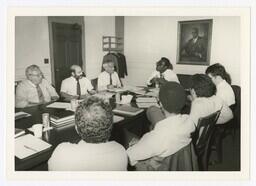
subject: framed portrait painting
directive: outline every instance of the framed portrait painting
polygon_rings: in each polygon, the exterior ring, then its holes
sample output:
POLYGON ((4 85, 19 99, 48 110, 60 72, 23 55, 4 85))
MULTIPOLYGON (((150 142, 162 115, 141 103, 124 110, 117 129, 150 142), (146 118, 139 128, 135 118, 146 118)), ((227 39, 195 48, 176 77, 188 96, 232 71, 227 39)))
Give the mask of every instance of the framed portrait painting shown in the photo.
POLYGON ((212 19, 209 19, 205 20, 182 21, 178 21, 178 42, 177 59, 177 63, 179 64, 200 65, 209 65, 211 48, 212 28, 212 19))

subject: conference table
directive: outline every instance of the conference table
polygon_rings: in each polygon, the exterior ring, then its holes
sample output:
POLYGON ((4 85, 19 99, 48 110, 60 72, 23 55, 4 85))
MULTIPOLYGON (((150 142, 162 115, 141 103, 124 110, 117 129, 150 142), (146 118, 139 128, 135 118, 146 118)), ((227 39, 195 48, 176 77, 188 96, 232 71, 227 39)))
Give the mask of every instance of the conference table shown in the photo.
MULTIPOLYGON (((53 151, 59 144, 63 142, 78 143, 81 139, 76 132, 74 125, 69 125, 71 126, 60 128, 54 128, 50 130, 43 132, 42 140, 43 140, 51 144, 53 146, 49 150, 42 152, 28 158, 21 160, 15 157, 15 170, 18 171, 26 170, 29 171, 39 171, 48 170, 47 162, 51 155, 53 151)), ((135 116, 121 116, 125 118, 123 120, 113 124, 112 134, 110 140, 114 140, 122 145, 127 149, 128 143, 125 137, 124 130, 127 130, 132 133, 139 137, 140 137, 145 133, 149 131, 149 122, 147 119, 145 110, 139 114, 135 116)), ((38 123, 42 123, 42 113, 48 113, 51 115, 56 112, 60 112, 60 109, 54 108, 49 108, 47 107, 50 103, 47 104, 39 105, 20 109, 16 108, 15 111, 16 112, 22 111, 31 114, 31 116, 15 120, 15 128, 25 129, 26 134, 29 133, 34 134, 27 129, 38 123)))

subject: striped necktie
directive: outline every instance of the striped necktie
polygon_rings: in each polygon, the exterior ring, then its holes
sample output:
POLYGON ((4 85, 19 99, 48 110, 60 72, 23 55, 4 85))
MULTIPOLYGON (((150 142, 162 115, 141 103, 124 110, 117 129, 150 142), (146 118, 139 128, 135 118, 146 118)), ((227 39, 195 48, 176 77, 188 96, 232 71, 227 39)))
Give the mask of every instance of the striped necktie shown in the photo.
POLYGON ((80 99, 81 93, 81 89, 79 79, 75 79, 77 80, 77 94, 79 97, 80 99))
POLYGON ((44 96, 42 90, 38 84, 36 87, 38 95, 39 101, 40 103, 44 102, 44 96))

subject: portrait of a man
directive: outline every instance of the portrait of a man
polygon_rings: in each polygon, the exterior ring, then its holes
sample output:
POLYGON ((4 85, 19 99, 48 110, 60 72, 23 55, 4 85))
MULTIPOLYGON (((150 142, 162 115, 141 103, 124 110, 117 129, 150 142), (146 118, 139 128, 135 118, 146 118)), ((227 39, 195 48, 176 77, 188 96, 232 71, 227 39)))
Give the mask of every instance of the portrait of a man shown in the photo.
POLYGON ((179 36, 178 45, 178 63, 183 64, 188 64, 205 65, 209 64, 210 50, 211 32, 212 24, 212 20, 201 20, 197 21, 187 21, 179 22, 179 31, 178 38, 179 36))

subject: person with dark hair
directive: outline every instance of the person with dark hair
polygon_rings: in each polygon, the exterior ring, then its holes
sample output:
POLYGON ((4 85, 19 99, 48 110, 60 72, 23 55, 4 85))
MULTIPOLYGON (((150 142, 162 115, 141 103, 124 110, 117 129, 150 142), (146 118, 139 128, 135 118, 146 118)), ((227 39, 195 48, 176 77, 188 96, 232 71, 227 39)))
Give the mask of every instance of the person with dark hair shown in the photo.
POLYGON ((55 101, 60 98, 59 97, 56 91, 49 82, 45 79, 43 74, 40 68, 36 65, 31 65, 27 67, 25 72, 26 76, 27 79, 24 80, 19 83, 16 89, 15 100, 15 107, 20 108, 22 108, 46 103, 51 101, 55 101))
POLYGON ((75 114, 75 128, 78 134, 81 138, 81 140, 78 144, 74 144, 67 142, 62 143, 57 146, 48 162, 48 169, 52 171, 99 171, 103 170, 108 171, 123 171, 127 170, 128 158, 125 150, 123 146, 118 143, 114 141, 109 141, 113 124, 113 115, 112 110, 110 104, 103 99, 99 98, 95 96, 88 96, 78 107, 75 114))
POLYGON ((181 51, 181 55, 183 60, 187 59, 189 57, 190 60, 195 61, 205 61, 207 56, 206 45, 206 41, 203 37, 199 36, 199 32, 198 28, 194 27, 192 30, 191 35, 192 33, 192 38, 187 41, 187 42, 181 51))
MULTIPOLYGON (((129 147, 127 151, 131 166, 136 166, 138 171, 141 163, 145 163, 144 160, 149 160, 146 162, 150 164, 151 158, 163 158, 171 155, 175 153, 187 145, 191 142, 190 134, 194 131, 195 127, 190 119, 188 115, 184 115, 180 114, 181 111, 185 104, 186 99, 185 90, 179 83, 175 82, 168 82, 160 87, 159 96, 160 102, 162 106, 162 111, 166 118, 158 122, 153 130, 147 133, 135 144, 129 147)), ((154 165, 149 165, 153 167, 154 165)))
POLYGON ((191 88, 190 90, 192 102, 190 114, 190 117, 193 121, 196 126, 200 117, 205 117, 219 110, 221 110, 221 111, 217 124, 222 124, 227 122, 234 117, 231 110, 225 102, 221 99, 215 95, 216 90, 216 86, 208 76, 204 74, 196 74, 191 77, 191 88))
POLYGON ((235 104, 235 96, 231 86, 230 87, 231 80, 229 75, 226 71, 223 65, 217 63, 212 65, 207 68, 205 73, 211 78, 213 82, 216 86, 217 90, 216 92, 216 96, 220 97, 228 106, 235 104))
POLYGON ((80 66, 76 65, 72 65, 70 68, 71 76, 67 78, 62 81, 61 86, 60 92, 61 96, 65 101, 69 101, 73 99, 84 99, 88 94, 92 94, 96 93, 93 89, 93 87, 90 80, 86 78, 83 74, 82 68, 80 66))
POLYGON ((156 64, 156 71, 153 72, 149 78, 147 82, 147 85, 150 86, 155 86, 157 84, 161 85, 169 81, 179 82, 179 81, 176 74, 173 71, 173 67, 171 63, 168 58, 164 57, 162 57, 156 64))

